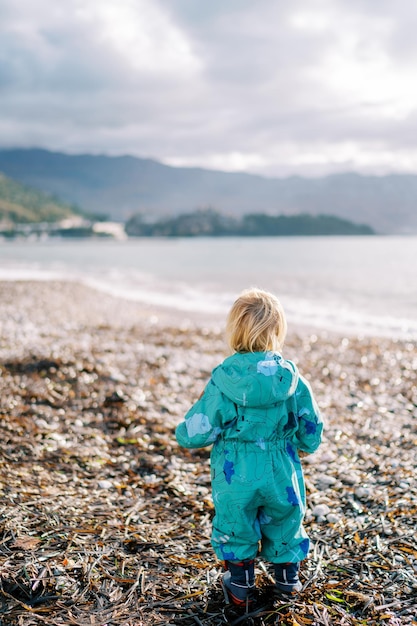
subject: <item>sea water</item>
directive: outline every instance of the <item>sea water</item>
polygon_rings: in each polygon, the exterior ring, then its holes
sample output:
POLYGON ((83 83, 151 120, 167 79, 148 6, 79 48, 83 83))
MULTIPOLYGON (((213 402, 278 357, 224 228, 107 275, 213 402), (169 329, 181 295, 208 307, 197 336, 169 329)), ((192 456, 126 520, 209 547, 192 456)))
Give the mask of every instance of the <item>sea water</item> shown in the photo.
POLYGON ((224 316, 241 289, 254 286, 272 291, 279 297, 286 311, 289 324, 302 324, 327 330, 369 335, 380 335, 401 338, 417 338, 417 237, 304 237, 204 238, 168 238, 132 239, 124 241, 86 239, 82 240, 8 241, 0 242, 0 280, 25 280, 63 279, 80 282, 119 297, 174 308, 182 311, 224 316))

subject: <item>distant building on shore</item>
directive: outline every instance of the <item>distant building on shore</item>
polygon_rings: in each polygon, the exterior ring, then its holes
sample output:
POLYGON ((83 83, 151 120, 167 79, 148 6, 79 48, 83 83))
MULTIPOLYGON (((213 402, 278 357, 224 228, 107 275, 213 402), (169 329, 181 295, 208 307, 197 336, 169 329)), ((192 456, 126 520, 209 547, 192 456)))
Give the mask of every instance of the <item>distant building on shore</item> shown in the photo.
POLYGON ((99 235, 106 235, 115 239, 119 240, 123 240, 127 239, 127 235, 125 231, 125 227, 124 224, 116 222, 97 222, 93 224, 93 232, 99 235))

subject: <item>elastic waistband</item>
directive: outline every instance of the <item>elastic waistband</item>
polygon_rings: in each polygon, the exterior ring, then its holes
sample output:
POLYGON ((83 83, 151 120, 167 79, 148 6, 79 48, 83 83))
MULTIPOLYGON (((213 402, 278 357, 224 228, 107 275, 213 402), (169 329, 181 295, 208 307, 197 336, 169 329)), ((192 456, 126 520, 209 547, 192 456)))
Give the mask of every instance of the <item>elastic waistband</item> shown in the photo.
POLYGON ((293 445, 289 439, 271 439, 265 440, 261 438, 256 441, 248 441, 232 438, 221 438, 217 441, 216 446, 234 448, 245 449, 249 451, 263 451, 268 452, 281 450, 286 451, 289 446, 294 449, 293 445))

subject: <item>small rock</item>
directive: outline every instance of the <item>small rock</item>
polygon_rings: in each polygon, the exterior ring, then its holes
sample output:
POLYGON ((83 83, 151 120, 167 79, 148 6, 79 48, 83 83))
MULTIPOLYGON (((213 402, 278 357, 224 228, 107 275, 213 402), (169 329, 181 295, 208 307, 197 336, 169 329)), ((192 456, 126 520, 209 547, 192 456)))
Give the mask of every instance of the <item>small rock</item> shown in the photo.
POLYGON ((330 512, 330 508, 325 504, 318 504, 313 508, 312 513, 314 517, 318 518, 327 516, 330 512))
POLYGON ((326 474, 320 474, 317 478, 318 488, 321 489, 325 489, 332 485, 334 485, 337 481, 338 480, 334 477, 326 474))
POLYGON ((109 480, 100 480, 98 483, 98 487, 101 489, 110 489, 113 487, 113 483, 109 480))
POLYGON ((356 497, 360 500, 368 500, 371 494, 371 490, 369 488, 365 487, 358 487, 354 492, 356 497))
POLYGON ((342 481, 346 484, 350 485, 354 485, 360 483, 360 477, 353 473, 349 473, 351 474, 346 474, 341 477, 342 481))
POLYGON ((105 406, 108 406, 112 404, 117 404, 126 402, 126 398, 121 390, 117 389, 110 395, 105 398, 104 403, 105 406))
POLYGON ((409 489, 410 487, 410 485, 408 481, 407 480, 403 480, 399 482, 399 487, 403 489, 409 489))
POLYGON ((332 451, 328 450, 327 450, 321 455, 320 460, 320 461, 326 463, 331 462, 335 460, 336 456, 332 451))

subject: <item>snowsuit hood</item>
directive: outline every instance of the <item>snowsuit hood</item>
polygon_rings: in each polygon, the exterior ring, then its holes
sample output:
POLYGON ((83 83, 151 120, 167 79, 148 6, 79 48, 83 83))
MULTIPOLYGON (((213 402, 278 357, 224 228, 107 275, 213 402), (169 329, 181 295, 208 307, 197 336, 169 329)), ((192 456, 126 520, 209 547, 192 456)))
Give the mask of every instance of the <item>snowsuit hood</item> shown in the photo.
POLYGON ((212 372, 212 380, 222 393, 236 405, 249 408, 254 407, 265 408, 286 400, 294 394, 298 384, 299 376, 298 371, 294 363, 285 359, 277 352, 236 353, 229 357, 212 372))

